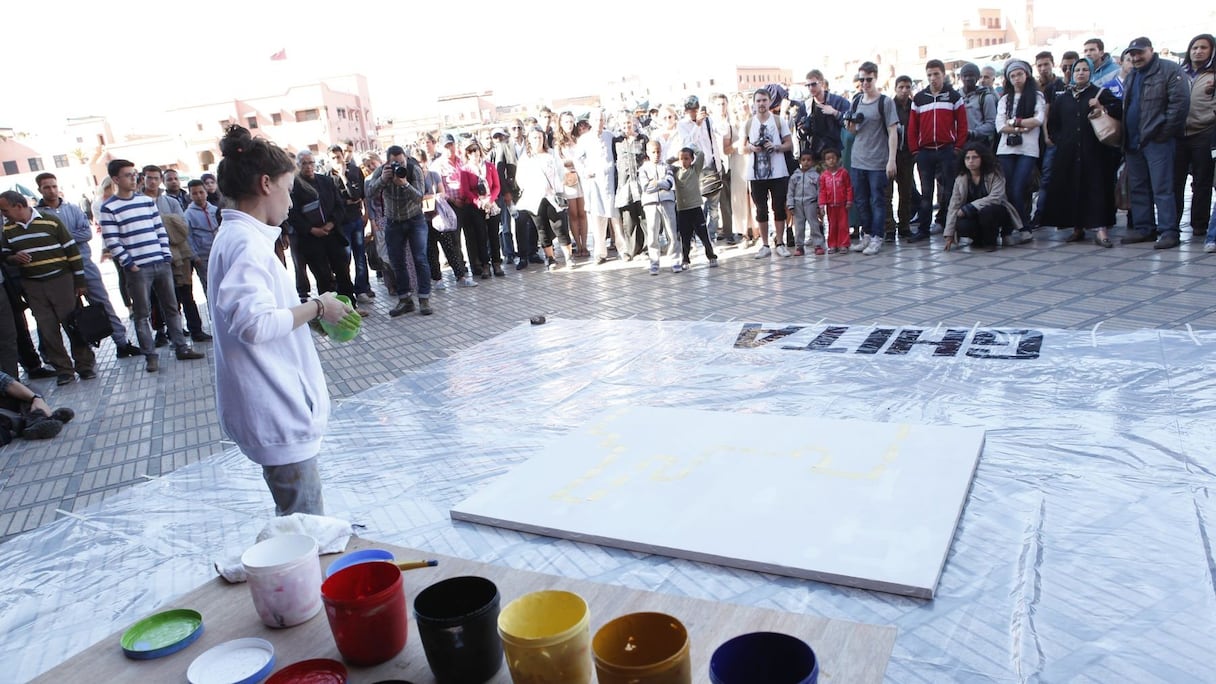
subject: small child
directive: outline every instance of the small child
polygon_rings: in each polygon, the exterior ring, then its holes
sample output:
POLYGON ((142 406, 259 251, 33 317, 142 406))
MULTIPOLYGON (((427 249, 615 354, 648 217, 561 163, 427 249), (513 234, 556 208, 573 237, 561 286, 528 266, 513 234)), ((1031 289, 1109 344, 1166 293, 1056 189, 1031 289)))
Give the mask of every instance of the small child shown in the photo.
MULTIPOLYGON (((642 202, 645 219, 643 226, 644 241, 647 246, 650 263, 650 275, 657 275, 660 267, 659 262, 661 250, 660 238, 661 230, 665 229, 668 233, 673 254, 678 241, 676 231, 676 209, 674 189, 675 181, 671 167, 662 159, 662 144, 657 140, 650 140, 647 145, 647 159, 639 169, 639 180, 642 190, 642 202)), ((673 271, 680 262, 677 256, 673 271)))
POLYGON ((676 219, 682 250, 682 262, 673 264, 672 270, 677 273, 689 266, 692 237, 695 231, 703 246, 711 268, 717 266, 717 258, 707 231, 702 203, 700 179, 704 161, 703 152, 685 146, 679 153, 679 166, 675 171, 676 219))
POLYGON ((819 205, 825 209, 828 228, 827 244, 829 251, 844 254, 848 252, 850 242, 849 233, 849 211, 853 205, 854 194, 849 175, 839 163, 840 159, 839 153, 833 149, 823 151, 825 170, 820 174, 819 205))
POLYGON ((800 256, 805 255, 805 238, 806 226, 810 224, 810 236, 815 255, 825 254, 823 233, 821 227, 818 207, 820 175, 813 166, 813 156, 810 150, 803 150, 799 157, 799 168, 789 177, 786 203, 788 212, 792 215, 796 247, 793 255, 800 256))

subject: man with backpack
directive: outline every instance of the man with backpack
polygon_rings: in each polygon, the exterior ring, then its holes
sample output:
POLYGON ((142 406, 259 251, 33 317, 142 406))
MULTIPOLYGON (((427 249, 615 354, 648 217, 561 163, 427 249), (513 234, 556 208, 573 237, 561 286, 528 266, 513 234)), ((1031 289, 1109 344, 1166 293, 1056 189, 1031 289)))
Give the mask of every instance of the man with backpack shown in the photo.
POLYGON ((852 168, 850 174, 855 196, 855 202, 863 228, 863 234, 853 249, 869 256, 878 254, 883 244, 887 198, 890 184, 896 173, 896 160, 899 137, 898 128, 899 120, 896 108, 890 98, 880 93, 876 82, 878 69, 876 64, 866 61, 859 66, 858 80, 862 91, 854 97, 850 114, 845 118, 849 131, 856 137, 852 150, 852 168))
POLYGON ((968 119, 968 141, 982 141, 995 151, 996 114, 997 96, 991 89, 980 84, 980 68, 971 62, 962 66, 959 75, 964 87, 962 91, 968 119))

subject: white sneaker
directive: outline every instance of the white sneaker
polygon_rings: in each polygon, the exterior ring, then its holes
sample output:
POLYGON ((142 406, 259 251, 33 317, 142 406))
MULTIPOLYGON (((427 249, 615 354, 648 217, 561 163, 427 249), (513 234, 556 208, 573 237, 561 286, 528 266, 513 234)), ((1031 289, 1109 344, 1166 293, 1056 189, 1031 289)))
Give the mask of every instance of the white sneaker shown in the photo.
POLYGON ((458 281, 458 286, 463 287, 475 287, 479 284, 475 281, 474 281, 471 275, 466 274, 462 279, 458 281))
POLYGON ((757 252, 754 258, 759 259, 769 257, 771 254, 771 250, 769 246, 763 245, 757 252))
POLYGON ((864 252, 871 241, 871 236, 864 234, 860 237, 859 241, 851 245, 851 250, 854 252, 864 252))
POLYGON ((1207 242, 1204 246, 1204 253, 1216 253, 1216 242, 1207 242))
POLYGON ((672 265, 671 269, 673 273, 680 273, 683 269, 682 270, 682 265, 680 263, 676 263, 672 265))
POLYGON ((961 237, 957 240, 960 247, 965 247, 969 246, 973 244, 973 239, 968 237, 961 237))
POLYGON ((709 260, 709 267, 714 268, 718 267, 719 263, 717 255, 709 260))
POLYGON ((445 281, 441 279, 441 280, 432 281, 432 291, 442 290, 446 290, 447 286, 445 281))
POLYGON ((649 269, 650 275, 658 275, 660 268, 659 262, 651 262, 649 269))
POLYGON ((863 255, 870 256, 877 255, 881 250, 883 242, 881 239, 871 239, 869 243, 862 253, 863 255))
POLYGON ((776 252, 779 256, 787 258, 791 256, 790 250, 783 244, 777 246, 776 252))
POLYGON ((930 225, 929 233, 932 235, 942 234, 944 231, 944 227, 940 224, 935 222, 930 225))

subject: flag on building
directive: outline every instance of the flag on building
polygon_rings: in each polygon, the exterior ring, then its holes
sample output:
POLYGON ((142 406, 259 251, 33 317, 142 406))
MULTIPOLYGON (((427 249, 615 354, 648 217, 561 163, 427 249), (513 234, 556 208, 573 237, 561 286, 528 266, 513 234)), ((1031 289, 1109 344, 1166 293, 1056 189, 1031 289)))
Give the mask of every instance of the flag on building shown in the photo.
POLYGON ((285 48, 273 54, 270 58, 271 61, 281 61, 286 60, 286 50, 285 48))

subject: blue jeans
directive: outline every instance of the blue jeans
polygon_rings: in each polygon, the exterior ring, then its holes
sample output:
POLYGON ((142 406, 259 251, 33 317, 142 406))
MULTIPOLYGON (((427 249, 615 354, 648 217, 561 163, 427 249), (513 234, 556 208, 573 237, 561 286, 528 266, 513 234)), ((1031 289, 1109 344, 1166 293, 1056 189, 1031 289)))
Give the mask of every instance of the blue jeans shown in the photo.
POLYGON ((873 171, 869 170, 851 169, 850 176, 854 191, 856 209, 864 233, 882 240, 885 229, 885 216, 887 201, 887 189, 890 182, 884 170, 873 171))
MULTIPOLYGON (((955 152, 953 146, 948 145, 937 149, 922 149, 917 152, 915 160, 918 172, 921 192, 919 213, 918 234, 928 235, 933 211, 935 195, 942 210, 938 212, 943 216, 948 208, 956 172, 955 152), (936 195, 933 191, 936 180, 938 190, 936 195)), ((944 226, 944 221, 940 223, 944 226)))
POLYGON ((501 210, 499 231, 500 231, 501 250, 504 258, 507 262, 513 262, 516 257, 512 229, 512 221, 507 202, 501 196, 496 202, 501 210))
POLYGON ((176 351, 188 348, 182 329, 182 324, 177 302, 174 280, 170 264, 163 261, 140 266, 138 271, 127 271, 129 290, 131 296, 137 336, 142 353, 146 356, 156 355, 152 328, 150 323, 151 309, 151 296, 154 289, 163 310, 169 336, 176 351))
POLYGON ((347 255, 353 257, 355 273, 353 286, 356 294, 365 293, 370 291, 369 277, 364 238, 364 224, 361 216, 345 224, 340 228, 348 244, 347 255))
POLYGON ((1132 221, 1137 231, 1146 233, 1157 232, 1162 235, 1178 233, 1178 217, 1174 194, 1174 165, 1177 141, 1171 140, 1164 142, 1143 142, 1138 150, 1125 150, 1126 171, 1129 183, 1132 221))
POLYGON ((1054 159, 1056 148, 1053 144, 1045 148, 1044 154, 1040 165, 1041 173, 1039 188, 1035 204, 1035 216, 1040 215, 1046 206, 1047 192, 1052 175, 1054 159))
POLYGON ((1205 243, 1216 243, 1216 204, 1214 204, 1212 215, 1206 234, 1205 243))
POLYGON ((1022 225, 1022 230, 1030 230, 1029 193, 1029 187, 1031 176, 1037 163, 1037 158, 1026 155, 1013 154, 999 155, 1002 172, 1005 177, 1008 201, 1017 209, 1022 225))
POLYGON ((424 216, 420 214, 412 218, 401 221, 390 220, 387 224, 384 232, 391 266, 396 277, 397 291, 402 294, 409 290, 409 277, 404 258, 404 242, 409 241, 418 281, 416 288, 419 298, 428 298, 431 291, 432 281, 427 255, 428 228, 424 216))

